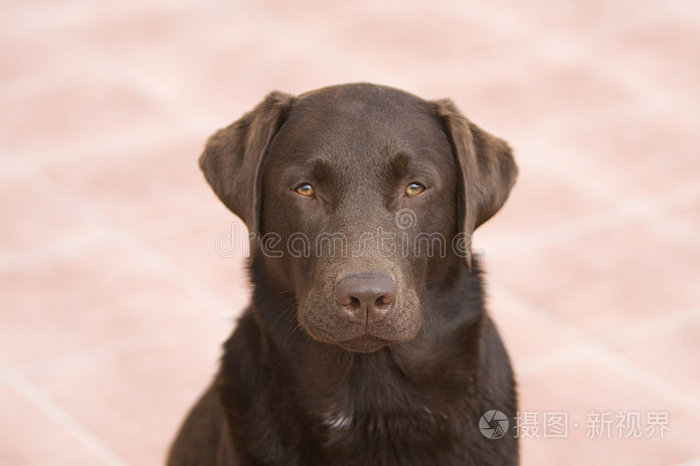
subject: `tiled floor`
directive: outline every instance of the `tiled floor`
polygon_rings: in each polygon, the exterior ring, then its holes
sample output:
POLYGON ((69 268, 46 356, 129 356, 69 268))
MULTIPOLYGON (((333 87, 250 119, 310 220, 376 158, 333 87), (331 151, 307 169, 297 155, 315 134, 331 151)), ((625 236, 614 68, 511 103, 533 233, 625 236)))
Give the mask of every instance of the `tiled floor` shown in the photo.
POLYGON ((0 464, 149 465, 162 463, 168 444, 186 410, 215 370, 220 344, 248 297, 241 255, 223 258, 213 249, 216 234, 242 227, 210 193, 195 163, 207 134, 236 118, 273 88, 296 93, 332 83, 365 80, 401 87, 428 98, 451 96, 471 119, 513 144, 521 169, 520 181, 503 211, 476 234, 488 268, 491 309, 509 347, 519 379, 521 415, 540 428, 522 436, 523 465, 571 464, 700 464, 700 295, 700 4, 694 0, 561 2, 557 1, 432 2, 204 1, 129 0, 120 2, 22 0, 0 4, 0 464), (590 438, 595 415, 639 414, 644 429, 655 413, 668 416, 664 437, 627 438, 613 427, 609 436, 590 438), (545 438, 545 415, 567 413, 567 438, 545 438))

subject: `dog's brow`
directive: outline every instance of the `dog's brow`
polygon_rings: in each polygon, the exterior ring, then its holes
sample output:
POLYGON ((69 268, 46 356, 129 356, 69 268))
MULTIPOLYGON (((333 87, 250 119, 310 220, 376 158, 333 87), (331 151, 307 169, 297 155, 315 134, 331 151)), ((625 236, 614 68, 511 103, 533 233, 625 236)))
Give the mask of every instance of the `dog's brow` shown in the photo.
POLYGON ((327 180, 332 176, 333 170, 331 164, 328 160, 324 159, 316 159, 311 162, 311 173, 314 179, 322 182, 327 180))
POLYGON ((332 173, 332 164, 329 160, 322 158, 307 158, 289 166, 286 170, 287 177, 303 179, 307 181, 320 181, 327 180, 332 173))
POLYGON ((399 177, 405 176, 409 172, 411 158, 409 154, 404 151, 400 151, 391 155, 387 161, 386 165, 388 172, 394 176, 399 177))

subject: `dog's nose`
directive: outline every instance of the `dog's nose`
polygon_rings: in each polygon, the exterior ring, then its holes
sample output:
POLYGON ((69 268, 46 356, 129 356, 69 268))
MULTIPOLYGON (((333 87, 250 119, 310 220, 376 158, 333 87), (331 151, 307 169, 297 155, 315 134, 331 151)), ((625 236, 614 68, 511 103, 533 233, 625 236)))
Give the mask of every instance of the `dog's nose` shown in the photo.
POLYGON ((384 319, 391 310, 396 299, 396 285, 390 277, 380 273, 352 275, 343 278, 335 285, 336 300, 343 315, 350 320, 355 322, 370 323, 384 319))

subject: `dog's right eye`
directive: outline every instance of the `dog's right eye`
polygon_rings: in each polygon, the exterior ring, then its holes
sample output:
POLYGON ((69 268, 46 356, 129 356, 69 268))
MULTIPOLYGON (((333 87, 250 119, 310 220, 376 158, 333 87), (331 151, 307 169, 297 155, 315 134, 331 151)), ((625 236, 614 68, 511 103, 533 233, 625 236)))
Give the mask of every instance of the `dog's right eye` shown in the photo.
POLYGON ((425 191, 426 187, 420 183, 416 182, 412 182, 407 186, 405 191, 407 196, 414 196, 420 194, 425 191))
POLYGON ((295 192, 300 195, 306 197, 312 197, 314 194, 314 188, 308 183, 302 183, 295 188, 295 192))

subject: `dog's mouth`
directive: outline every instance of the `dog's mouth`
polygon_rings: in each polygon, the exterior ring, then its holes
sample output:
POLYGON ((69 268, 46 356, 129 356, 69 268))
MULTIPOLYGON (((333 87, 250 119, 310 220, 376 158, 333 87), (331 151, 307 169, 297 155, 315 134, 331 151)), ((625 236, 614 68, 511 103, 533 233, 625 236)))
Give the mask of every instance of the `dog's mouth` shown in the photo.
POLYGON ((320 342, 326 343, 347 351, 359 353, 373 353, 385 347, 407 343, 416 336, 422 324, 422 310, 419 299, 411 289, 405 295, 399 295, 386 315, 374 315, 372 319, 353 318, 345 312, 340 312, 337 303, 327 297, 323 290, 314 289, 302 299, 299 300, 296 317, 300 328, 310 337, 320 342))
POLYGON ((369 334, 363 334, 363 335, 346 340, 335 343, 342 348, 348 351, 362 353, 372 353, 377 351, 392 342, 369 334))

